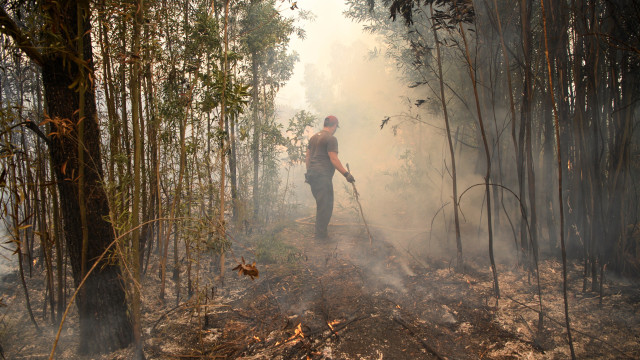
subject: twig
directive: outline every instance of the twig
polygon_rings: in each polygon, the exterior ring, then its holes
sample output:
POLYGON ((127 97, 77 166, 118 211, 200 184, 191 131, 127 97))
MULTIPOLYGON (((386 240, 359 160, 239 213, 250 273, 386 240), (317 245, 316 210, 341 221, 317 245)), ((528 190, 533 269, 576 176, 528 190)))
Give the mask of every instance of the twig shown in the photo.
MULTIPOLYGON (((370 245, 372 245, 372 237, 370 232, 369 227, 364 216, 362 206, 359 200, 359 194, 357 190, 354 182, 351 182, 353 189, 355 199, 359 207, 360 213, 363 221, 370 241, 370 245)), ((347 162, 346 166, 348 171, 350 172, 349 165, 347 162)))
MULTIPOLYGON (((360 315, 362 316, 355 317, 349 320, 344 323, 336 325, 332 331, 327 335, 322 336, 314 345, 312 349, 316 349, 322 345, 326 340, 334 334, 337 336, 337 332, 342 330, 351 324, 357 321, 365 319, 370 317, 370 315, 360 315)), ((308 333, 307 336, 311 336, 317 332, 321 332, 322 328, 315 331, 308 333)))
POLYGON ((167 311, 156 320, 153 327, 152 327, 151 332, 152 334, 155 330, 155 329, 161 320, 165 318, 166 316, 174 311, 179 308, 183 306, 186 303, 184 303, 175 306, 167 311))
POLYGON ((329 323, 329 312, 327 308, 327 301, 325 295, 324 287, 321 279, 319 278, 318 280, 320 284, 322 302, 321 307, 323 318, 324 323, 333 335, 335 335, 336 339, 339 339, 339 336, 332 326, 329 323))
POLYGON ((404 320, 397 316, 393 316, 393 321, 399 324, 409 331, 410 334, 421 343, 424 348, 431 353, 438 359, 443 360, 445 359, 429 344, 425 341, 420 338, 417 333, 413 330, 412 326, 405 322, 404 320))

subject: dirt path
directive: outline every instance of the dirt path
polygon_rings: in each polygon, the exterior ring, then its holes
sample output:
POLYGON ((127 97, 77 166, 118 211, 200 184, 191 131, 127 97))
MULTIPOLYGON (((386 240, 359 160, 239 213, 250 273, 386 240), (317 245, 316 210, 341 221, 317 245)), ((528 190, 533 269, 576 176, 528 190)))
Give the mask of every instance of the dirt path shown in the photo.
MULTIPOLYGON (((216 269, 204 258, 200 260, 200 283, 211 287, 189 299, 184 299, 185 280, 181 282, 183 298, 177 305, 174 299, 163 304, 158 298, 159 280, 154 275, 158 270, 151 267, 144 281, 143 299, 145 352, 148 359, 504 359, 563 359, 569 356, 563 324, 560 265, 556 260, 545 261, 540 265, 544 314, 542 331, 538 332, 537 293, 527 273, 517 268, 504 265, 498 267, 503 297, 498 302, 493 296, 489 268, 483 257, 468 257, 465 274, 454 273, 449 260, 425 254, 411 243, 388 237, 389 233, 374 232, 374 244, 370 246, 366 233, 361 227, 348 225, 331 227, 332 241, 316 241, 308 224, 292 222, 275 231, 250 235, 255 240, 271 236, 272 259, 263 254, 257 265, 261 275, 255 280, 227 271, 224 286, 213 280, 216 269)), ((581 269, 577 263, 570 267, 570 306, 576 351, 580 358, 640 358, 640 288, 637 282, 610 277, 605 284, 605 295, 601 304, 597 294, 581 291, 581 269)), ((13 291, 5 299, 10 307, 4 318, 5 331, 1 340, 9 359, 46 359, 56 329, 43 323, 44 334, 38 335, 32 330, 20 301, 20 292, 13 291)), ((131 348, 98 357, 83 357, 76 355, 75 319, 72 314, 63 332, 58 354, 60 359, 129 359, 131 348)), ((235 254, 252 261, 261 248, 248 239, 236 239, 235 254)), ((44 293, 41 279, 33 278, 29 285, 37 305, 44 293)), ((16 279, 7 278, 3 284, 5 290, 14 289, 16 279)), ((167 299, 175 298, 175 283, 169 281, 167 299)), ((230 269, 237 265, 231 255, 225 268, 230 269)))
MULTIPOLYGON (((393 359, 566 358, 568 354, 562 322, 543 321, 543 332, 537 333, 535 290, 526 274, 517 269, 500 268, 504 296, 498 303, 493 296, 491 280, 486 263, 476 268, 471 262, 465 274, 457 274, 445 262, 426 259, 394 246, 379 233, 373 246, 369 246, 365 232, 347 226, 334 228, 332 242, 322 242, 312 239, 309 226, 299 224, 278 233, 282 240, 299 248, 297 261, 287 264, 263 264, 261 279, 240 292, 228 309, 211 315, 211 323, 225 323, 230 333, 233 326, 241 327, 246 333, 231 358, 262 359, 393 359)), ((615 338, 613 348, 597 337, 576 336, 576 346, 583 358, 632 358, 640 356, 640 345, 632 343, 640 333, 638 317, 638 289, 631 287, 625 290, 612 282, 610 290, 619 291, 621 303, 599 306, 592 301, 579 302, 574 296, 574 327, 599 336, 603 331, 598 326, 607 316, 606 307, 628 311, 631 316, 625 323, 610 323, 607 328, 615 338)), ((549 262, 542 265, 545 311, 553 319, 563 320, 557 262, 549 262)))

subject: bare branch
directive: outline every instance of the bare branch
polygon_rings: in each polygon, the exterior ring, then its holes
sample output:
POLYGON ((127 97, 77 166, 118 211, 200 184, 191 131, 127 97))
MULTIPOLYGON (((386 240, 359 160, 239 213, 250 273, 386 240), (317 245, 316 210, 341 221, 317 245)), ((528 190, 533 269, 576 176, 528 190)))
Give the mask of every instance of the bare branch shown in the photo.
POLYGON ((44 62, 43 56, 24 33, 13 19, 9 15, 2 6, 0 9, 0 33, 3 33, 11 37, 15 42, 17 47, 23 51, 30 59, 39 65, 42 66, 44 62))

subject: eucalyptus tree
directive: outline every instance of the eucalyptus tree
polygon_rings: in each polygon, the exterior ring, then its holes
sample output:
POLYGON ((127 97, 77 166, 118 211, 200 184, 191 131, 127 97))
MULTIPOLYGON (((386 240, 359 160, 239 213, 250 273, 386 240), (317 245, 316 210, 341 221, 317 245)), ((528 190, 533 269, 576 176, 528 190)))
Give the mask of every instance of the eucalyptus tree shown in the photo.
MULTIPOLYGON (((0 118, 1 129, 0 134, 0 148, 2 172, 0 178, 0 203, 4 209, 4 213, 2 217, 3 234, 7 238, 3 241, 12 247, 15 251, 21 284, 25 299, 25 304, 31 321, 39 333, 41 330, 35 318, 30 296, 25 277, 25 264, 31 265, 31 259, 28 252, 28 242, 25 230, 33 226, 28 220, 33 216, 26 212, 24 203, 28 201, 32 194, 24 191, 27 180, 19 175, 18 168, 23 166, 26 162, 24 158, 28 150, 21 145, 17 137, 22 134, 15 130, 23 125, 15 110, 19 107, 13 104, 14 99, 12 95, 4 94, 0 118)), ((18 92, 18 97, 22 96, 18 92)))
MULTIPOLYGON (((252 103, 251 102, 253 135, 251 147, 253 166, 253 219, 257 220, 260 207, 260 184, 259 180, 261 140, 263 135, 263 123, 266 123, 267 112, 273 101, 273 84, 266 84, 266 78, 269 71, 269 55, 278 50, 286 51, 290 36, 294 33, 293 19, 284 17, 276 7, 277 3, 273 0, 251 0, 245 4, 240 22, 242 36, 241 40, 243 51, 247 54, 250 65, 250 70, 248 75, 251 79, 252 103)), ((281 66, 281 62, 272 63, 271 69, 275 69, 272 65, 281 66)), ((287 79, 277 79, 278 86, 287 79)))
POLYGON ((91 9, 85 1, 65 0, 43 7, 32 6, 21 10, 38 21, 28 23, 33 27, 27 28, 20 26, 20 12, 16 10, 7 12, 4 6, 0 12, 1 31, 13 38, 15 46, 21 49, 30 59, 41 67, 49 130, 46 135, 34 124, 29 125, 40 134, 48 145, 59 192, 64 223, 64 233, 76 287, 80 287, 76 303, 78 308, 80 328, 80 353, 91 353, 109 351, 127 346, 132 339, 132 325, 128 312, 121 271, 117 264, 107 259, 104 254, 114 242, 114 232, 108 220, 109 210, 106 191, 103 186, 102 160, 100 146, 100 130, 98 125, 95 98, 95 88, 89 79, 93 77, 93 58, 91 36, 91 9), (9 13, 16 15, 17 22, 9 13))
MULTIPOLYGON (((632 157, 630 150, 636 141, 632 130, 637 121, 637 94, 634 90, 640 67, 638 57, 640 40, 632 28, 638 24, 639 5, 636 1, 613 2, 601 0, 580 1, 494 1, 492 8, 487 1, 459 1, 458 5, 473 6, 478 15, 475 22, 481 54, 495 53, 493 37, 500 36, 503 55, 503 70, 496 68, 497 81, 507 76, 508 88, 496 92, 511 103, 511 126, 522 214, 520 247, 524 254, 537 257, 538 243, 545 233, 539 230, 542 217, 547 219, 549 248, 555 250, 557 233, 567 235, 568 255, 584 259, 586 288, 586 275, 591 274, 592 290, 603 289, 595 276, 608 263, 618 271, 639 271, 631 259, 637 258, 628 239, 638 211, 637 202, 631 201, 636 174, 629 165, 632 157), (541 178, 545 189, 555 183, 554 177, 565 176, 560 203, 549 197, 549 192, 541 192, 535 178, 541 178), (557 208, 570 206, 565 227, 557 229, 552 219, 557 218, 557 208), (562 164, 555 170, 549 166, 553 157, 562 159, 562 164), (542 31, 543 9, 546 9, 547 33, 542 31), (559 131, 556 135, 552 116, 559 116, 559 131), (546 40, 548 47, 548 68, 544 51, 546 40), (552 145, 555 139, 560 141, 557 150, 552 145), (552 99, 548 96, 552 91, 556 96, 552 99), (508 23, 497 18, 514 20, 508 23), (546 205, 538 206, 541 199, 546 205), (555 115, 551 110, 555 102, 555 115)), ((392 18, 401 17, 409 24, 418 23, 421 8, 431 1, 409 0, 370 1, 366 4, 384 6, 392 18)), ((493 68, 480 67, 476 71, 479 75, 493 68)), ((424 49, 411 43, 403 49, 424 49)), ((484 82, 484 88, 501 82, 484 82)))
MULTIPOLYGON (((465 89, 455 86, 459 82, 444 74, 456 69, 461 70, 459 65, 452 61, 451 43, 456 40, 452 30, 456 25, 455 17, 451 15, 451 9, 444 9, 448 1, 424 1, 425 6, 413 6, 409 9, 383 7, 382 3, 386 6, 388 2, 373 3, 366 4, 361 1, 348 1, 350 8, 347 14, 354 19, 365 23, 364 28, 368 31, 382 35, 387 43, 387 55, 393 58, 399 67, 408 86, 414 88, 427 88, 439 102, 423 100, 418 100, 415 106, 420 107, 425 103, 442 112, 445 124, 444 132, 449 146, 449 162, 448 166, 452 180, 452 194, 457 255, 457 269, 462 271, 464 267, 461 234, 460 230, 457 176, 450 114, 448 98, 455 97, 467 107, 464 98, 465 89), (407 12, 404 23, 394 21, 398 12, 407 12), (391 19, 388 17, 391 9, 391 19)), ((390 118, 386 118, 382 124, 383 128, 390 118)), ((469 23, 471 18, 467 17, 462 21, 469 23)))
POLYGON ((131 112, 133 131, 134 154, 133 159, 133 182, 131 227, 132 231, 131 252, 131 266, 133 270, 131 309, 133 323, 134 355, 135 359, 144 359, 142 335, 141 298, 140 282, 141 278, 141 256, 143 252, 140 248, 140 225, 142 211, 140 207, 143 194, 143 180, 141 179, 143 167, 143 125, 141 93, 142 88, 141 73, 141 29, 145 15, 146 1, 138 0, 132 12, 133 23, 132 46, 131 52, 134 57, 131 72, 130 84, 131 100, 131 112))

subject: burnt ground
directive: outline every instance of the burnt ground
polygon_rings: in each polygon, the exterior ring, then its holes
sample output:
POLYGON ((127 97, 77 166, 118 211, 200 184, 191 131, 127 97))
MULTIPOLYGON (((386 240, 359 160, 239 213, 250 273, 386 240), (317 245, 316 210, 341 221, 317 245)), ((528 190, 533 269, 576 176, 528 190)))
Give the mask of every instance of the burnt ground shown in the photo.
MULTIPOLYGON (((391 243, 389 232, 374 229, 372 245, 363 229, 357 226, 332 226, 330 241, 314 240, 311 226, 300 220, 275 230, 238 238, 227 262, 224 284, 214 279, 213 262, 203 257, 195 262, 200 270, 198 281, 203 291, 176 305, 174 283, 170 279, 166 305, 158 299, 157 268, 150 268, 144 282, 143 300, 145 352, 148 359, 521 359, 563 359, 569 357, 563 309, 561 265, 557 260, 546 260, 540 264, 541 283, 544 314, 539 332, 539 303, 534 278, 516 265, 498 265, 501 299, 495 300, 491 274, 486 260, 479 257, 467 259, 464 273, 455 272, 450 258, 427 257, 416 249, 391 243), (258 257, 259 278, 253 280, 230 270, 241 256, 249 262, 258 257), (265 254, 259 242, 266 236, 273 251, 265 254)), ((637 281, 608 276, 603 287, 603 299, 596 293, 582 291, 582 268, 576 263, 569 266, 570 289, 569 302, 574 345, 577 358, 640 358, 640 288, 637 281)), ((42 320, 43 278, 38 274, 28 279, 31 299, 43 332, 37 335, 27 316, 18 276, 8 274, 1 283, 3 302, 0 341, 7 359, 45 359, 49 356, 57 328, 42 320)), ((58 359, 129 359, 132 352, 128 349, 94 357, 77 355, 76 321, 73 312, 65 324, 56 352, 58 359)), ((183 271, 181 293, 184 298, 186 284, 183 271)))

